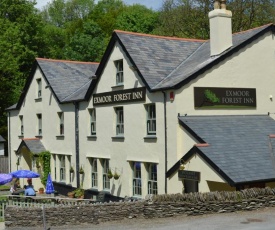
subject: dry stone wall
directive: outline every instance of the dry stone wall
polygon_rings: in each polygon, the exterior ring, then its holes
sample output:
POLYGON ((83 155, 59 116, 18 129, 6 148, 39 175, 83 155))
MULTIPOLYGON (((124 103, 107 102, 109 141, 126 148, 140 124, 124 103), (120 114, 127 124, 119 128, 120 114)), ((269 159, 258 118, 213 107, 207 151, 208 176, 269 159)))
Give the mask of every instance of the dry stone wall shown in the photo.
MULTIPOLYGON (((148 196, 146 200, 130 202, 128 201, 112 203, 80 204, 78 205, 49 207, 45 208, 45 218, 48 226, 91 224, 97 224, 101 222, 120 220, 127 218, 162 218, 174 216, 199 215, 215 213, 226 213, 231 212, 253 210, 265 207, 275 206, 275 189, 266 188, 264 189, 255 188, 234 192, 216 192, 204 193, 182 194, 166 195, 148 196)), ((7 227, 12 227, 43 226, 43 214, 42 209, 33 207, 27 208, 14 207, 8 206, 5 211, 5 223, 7 227)))

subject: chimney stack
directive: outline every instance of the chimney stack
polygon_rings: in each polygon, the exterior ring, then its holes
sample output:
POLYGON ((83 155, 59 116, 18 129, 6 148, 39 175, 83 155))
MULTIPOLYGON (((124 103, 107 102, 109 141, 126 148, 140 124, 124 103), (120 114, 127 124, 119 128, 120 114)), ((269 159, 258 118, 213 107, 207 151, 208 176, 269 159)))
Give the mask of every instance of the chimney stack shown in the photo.
POLYGON ((210 46, 211 56, 219 55, 226 50, 232 46, 232 12, 228 10, 226 10, 226 0, 214 0, 214 8, 215 9, 210 12, 209 11, 210 29, 210 46))

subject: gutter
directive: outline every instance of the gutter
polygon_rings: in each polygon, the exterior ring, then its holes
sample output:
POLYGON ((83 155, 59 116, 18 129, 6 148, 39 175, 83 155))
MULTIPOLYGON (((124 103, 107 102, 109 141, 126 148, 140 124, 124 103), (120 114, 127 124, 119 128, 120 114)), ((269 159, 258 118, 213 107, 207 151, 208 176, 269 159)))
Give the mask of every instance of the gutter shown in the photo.
POLYGON ((166 92, 162 91, 164 98, 163 105, 164 103, 164 125, 165 141, 165 163, 164 161, 165 165, 165 174, 164 172, 165 178, 165 194, 167 194, 167 178, 166 174, 167 172, 167 120, 166 103, 166 99, 167 97, 166 92))
POLYGON ((77 188, 81 187, 80 186, 80 182, 79 167, 79 103, 77 102, 74 103, 75 107, 75 143, 76 159, 76 176, 77 188))

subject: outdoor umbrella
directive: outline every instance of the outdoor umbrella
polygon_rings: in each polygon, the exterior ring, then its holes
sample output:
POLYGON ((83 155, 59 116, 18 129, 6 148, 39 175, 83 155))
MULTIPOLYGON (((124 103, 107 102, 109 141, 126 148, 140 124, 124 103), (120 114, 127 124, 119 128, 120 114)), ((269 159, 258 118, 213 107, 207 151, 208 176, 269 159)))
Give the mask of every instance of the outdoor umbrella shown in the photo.
POLYGON ((11 182, 13 178, 11 174, 9 174, 1 173, 0 176, 0 185, 3 185, 9 182, 11 182))
POLYGON ((49 173, 47 178, 46 187, 46 194, 49 194, 54 193, 55 190, 54 189, 53 183, 51 177, 50 173, 49 173))
POLYGON ((40 177, 40 174, 37 173, 33 171, 27 170, 18 170, 10 173, 13 177, 18 178, 36 178, 40 177))

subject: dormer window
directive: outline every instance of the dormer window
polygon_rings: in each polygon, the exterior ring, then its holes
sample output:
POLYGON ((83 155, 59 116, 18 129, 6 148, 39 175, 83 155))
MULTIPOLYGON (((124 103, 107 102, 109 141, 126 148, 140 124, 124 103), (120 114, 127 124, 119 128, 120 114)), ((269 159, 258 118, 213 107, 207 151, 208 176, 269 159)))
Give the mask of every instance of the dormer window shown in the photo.
POLYGON ((124 81, 123 72, 123 60, 117 60, 116 62, 115 60, 116 72, 116 85, 123 85, 124 81))
POLYGON ((37 98, 41 98, 42 96, 42 90, 41 79, 37 79, 37 98))

